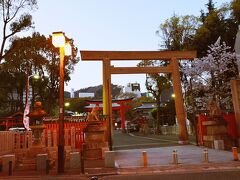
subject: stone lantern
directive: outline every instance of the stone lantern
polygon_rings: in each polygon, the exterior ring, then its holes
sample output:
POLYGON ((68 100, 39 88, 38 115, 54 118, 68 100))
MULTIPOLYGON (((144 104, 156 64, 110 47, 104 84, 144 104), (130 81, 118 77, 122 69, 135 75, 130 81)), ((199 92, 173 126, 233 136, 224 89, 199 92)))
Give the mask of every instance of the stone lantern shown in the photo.
POLYGON ((43 130, 44 128, 43 121, 43 117, 47 115, 47 114, 42 108, 42 103, 40 102, 35 102, 34 106, 34 110, 32 111, 27 115, 30 119, 30 125, 29 127, 31 128, 33 136, 33 146, 37 146, 42 147, 41 139, 43 130))

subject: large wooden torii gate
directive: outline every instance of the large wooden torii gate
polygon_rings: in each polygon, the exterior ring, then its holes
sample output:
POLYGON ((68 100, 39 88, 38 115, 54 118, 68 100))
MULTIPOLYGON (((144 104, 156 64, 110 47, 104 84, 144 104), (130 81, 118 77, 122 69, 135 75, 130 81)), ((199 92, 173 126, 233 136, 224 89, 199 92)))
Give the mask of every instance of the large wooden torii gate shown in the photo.
POLYGON ((173 89, 176 97, 175 98, 176 115, 178 123, 179 129, 179 143, 184 144, 188 144, 188 137, 186 125, 186 116, 185 114, 183 98, 181 86, 180 76, 178 60, 193 60, 196 56, 196 51, 81 51, 81 57, 83 61, 102 61, 103 67, 103 114, 107 115, 109 123, 108 122, 108 127, 109 146, 112 151, 112 122, 112 108, 111 78, 111 74, 125 74, 160 73, 172 73, 173 89), (111 66, 111 61, 113 60, 123 61, 128 60, 166 60, 171 61, 169 65, 165 67, 117 67, 111 66))

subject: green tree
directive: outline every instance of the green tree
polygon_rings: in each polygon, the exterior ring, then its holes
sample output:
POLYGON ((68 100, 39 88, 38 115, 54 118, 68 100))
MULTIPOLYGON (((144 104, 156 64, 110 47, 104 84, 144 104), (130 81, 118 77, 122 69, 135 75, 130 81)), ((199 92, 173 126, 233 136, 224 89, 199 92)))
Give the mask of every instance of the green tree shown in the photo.
POLYGON ((75 112, 82 113, 86 111, 84 108, 86 106, 87 106, 86 100, 89 98, 70 98, 68 99, 64 99, 66 100, 64 101, 69 103, 69 106, 64 108, 66 109, 64 110, 67 110, 75 112))
MULTIPOLYGON (((166 103, 161 106, 160 107, 160 120, 164 126, 165 124, 166 126, 166 124, 171 126, 175 124, 176 124, 176 120, 175 117, 176 113, 175 108, 175 103, 173 99, 171 100, 170 101, 166 103)), ((151 111, 152 115, 156 120, 157 117, 157 108, 156 108, 151 111)))
POLYGON ((0 53, 0 64, 4 58, 9 52, 13 51, 16 47, 12 46, 13 47, 5 51, 5 46, 8 40, 12 37, 18 33, 22 31, 27 30, 32 27, 33 22, 32 21, 32 16, 28 13, 29 9, 34 10, 37 6, 37 1, 35 0, 0 0, 0 10, 2 21, 3 26, 2 27, 1 34, 3 35, 2 37, 0 53))
MULTIPOLYGON (((10 47, 11 48, 14 46, 18 48, 11 52, 7 54, 5 58, 6 60, 3 64, 4 70, 13 75, 17 73, 22 75, 20 76, 25 78, 19 80, 20 88, 17 94, 21 97, 23 96, 23 92, 27 81, 26 80, 27 77, 32 74, 37 74, 41 76, 42 80, 37 82, 33 82, 33 94, 37 96, 36 100, 34 95, 33 97, 33 101, 38 100, 44 102, 44 108, 51 114, 55 106, 57 106, 57 102, 59 94, 58 92, 59 86, 59 50, 54 47, 51 42, 51 37, 46 38, 46 37, 37 33, 33 33, 32 36, 16 39, 12 43, 10 47)), ((72 73, 74 69, 74 64, 76 64, 78 60, 77 55, 77 49, 74 45, 72 39, 71 42, 73 49, 73 56, 65 58, 66 62, 65 71, 65 80, 66 82, 70 80, 70 73, 72 73)), ((23 110, 23 105, 19 108, 23 110)), ((21 98, 20 102, 23 102, 21 98)), ((13 76, 16 78, 18 76, 13 76)))
POLYGON ((172 50, 181 50, 192 49, 193 38, 199 25, 199 21, 198 17, 186 15, 188 16, 178 16, 174 14, 171 18, 166 20, 164 23, 160 25, 159 30, 156 31, 157 35, 159 35, 163 41, 159 46, 165 48, 163 49, 172 50))
POLYGON ((215 43, 218 38, 218 37, 222 37, 224 41, 228 42, 225 39, 225 35, 227 30, 226 21, 226 13, 228 12, 228 8, 227 6, 223 6, 217 9, 214 4, 212 0, 208 0, 210 1, 206 4, 207 9, 207 13, 202 10, 201 11, 201 18, 202 23, 198 29, 197 30, 193 40, 193 46, 197 51, 199 57, 205 56, 207 54, 208 46, 215 43))

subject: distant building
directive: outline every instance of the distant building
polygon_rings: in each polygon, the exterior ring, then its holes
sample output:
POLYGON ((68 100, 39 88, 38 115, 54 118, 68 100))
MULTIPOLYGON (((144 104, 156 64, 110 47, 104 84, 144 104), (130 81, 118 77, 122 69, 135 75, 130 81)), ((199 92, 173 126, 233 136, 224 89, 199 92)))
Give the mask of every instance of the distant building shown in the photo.
POLYGON ((64 97, 66 98, 70 98, 71 97, 70 93, 71 94, 70 92, 66 91, 64 91, 64 97))
POLYGON ((80 92, 79 94, 79 98, 83 98, 90 97, 90 98, 94 97, 95 94, 93 93, 80 92))
POLYGON ((132 93, 136 94, 138 98, 141 97, 140 84, 138 83, 128 83, 127 86, 124 87, 124 93, 132 93))
POLYGON ((72 87, 71 91, 70 98, 74 98, 74 89, 72 87))

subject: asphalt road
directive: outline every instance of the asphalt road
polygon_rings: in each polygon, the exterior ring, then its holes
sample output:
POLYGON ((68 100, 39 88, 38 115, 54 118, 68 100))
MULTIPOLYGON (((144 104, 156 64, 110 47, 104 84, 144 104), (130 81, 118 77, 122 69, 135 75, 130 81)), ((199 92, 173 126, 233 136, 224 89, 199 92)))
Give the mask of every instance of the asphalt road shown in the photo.
POLYGON ((240 178, 240 171, 238 170, 224 170, 226 171, 207 172, 199 172, 191 173, 193 172, 182 173, 178 173, 160 174, 155 173, 151 174, 140 174, 124 175, 112 176, 108 176, 100 178, 98 179, 105 180, 156 180, 154 179, 159 180, 239 180, 240 178))
POLYGON ((178 137, 176 136, 170 136, 172 137, 164 136, 153 137, 151 136, 134 136, 131 134, 123 133, 120 131, 116 131, 115 129, 113 137, 113 149, 115 150, 132 149, 149 148, 158 147, 175 146, 179 145, 178 142, 178 137))
POLYGON ((165 174, 154 173, 148 174, 136 174, 120 175, 98 176, 99 177, 95 176, 97 178, 93 178, 94 176, 89 175, 87 176, 73 175, 69 175, 47 176, 36 176, 14 177, 8 177, 10 176, 0 177, 0 179, 1 179, 7 180, 5 179, 12 180, 48 180, 239 180, 240 178, 240 171, 238 170, 222 170, 220 171, 214 171, 192 172, 184 172, 178 173, 172 172, 165 174))

